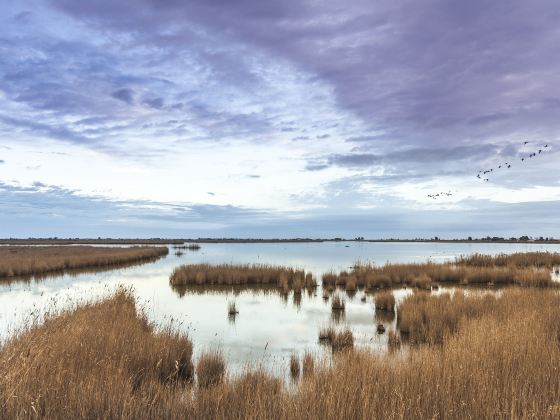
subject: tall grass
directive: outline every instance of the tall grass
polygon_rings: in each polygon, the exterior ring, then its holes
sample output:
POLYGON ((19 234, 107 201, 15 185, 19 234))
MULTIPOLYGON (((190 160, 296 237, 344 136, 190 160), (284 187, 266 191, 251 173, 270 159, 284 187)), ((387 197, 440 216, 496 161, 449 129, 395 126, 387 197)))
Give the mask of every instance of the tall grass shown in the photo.
POLYGON ((463 256, 456 258, 456 265, 461 265, 479 267, 504 267, 508 266, 523 267, 535 267, 552 269, 555 266, 560 265, 560 253, 548 252, 522 252, 524 253, 500 254, 494 256, 481 254, 475 254, 467 256, 463 256))
POLYGON ((67 270, 89 268, 103 268, 128 263, 141 262, 167 255, 169 251, 167 247, 103 247, 81 246, 1 246, 0 251, 0 278, 11 278, 17 276, 32 276, 67 270))
POLYGON ((481 256, 465 257, 457 259, 457 263, 441 263, 387 264, 383 266, 376 266, 371 264, 357 265, 349 272, 344 271, 338 274, 330 273, 323 275, 322 282, 325 287, 334 287, 338 286, 347 288, 362 287, 372 290, 394 287, 409 286, 427 290, 438 284, 472 284, 517 285, 527 287, 551 287, 555 285, 551 277, 552 266, 548 266, 556 261, 556 256, 560 254, 536 253, 525 259, 520 254, 508 260, 507 256, 481 256), (509 265, 503 262, 510 261, 509 265))
MULTIPOLYGON (((281 380, 261 370, 248 370, 238 376, 224 377, 213 386, 185 388, 192 376, 190 341, 168 330, 157 333, 137 311, 132 297, 123 291, 111 299, 64 313, 9 340, 0 350, 0 418, 158 418, 285 419, 316 418, 331 420, 342 418, 444 418, 448 419, 479 418, 559 418, 560 382, 558 378, 560 362, 560 295, 549 290, 527 289, 511 289, 494 298, 476 296, 428 297, 428 304, 447 310, 458 303, 454 299, 465 299, 459 320, 438 345, 413 346, 405 357, 393 352, 383 356, 361 351, 337 352, 332 361, 315 364, 313 370, 294 388, 283 387, 281 380), (440 302, 450 299, 452 305, 440 302)), ((440 316, 437 310, 425 312, 428 322, 440 316)))
POLYGON ((306 276, 305 271, 287 267, 261 264, 250 264, 244 265, 222 264, 218 265, 202 264, 192 264, 188 265, 183 265, 175 269, 171 275, 170 282, 171 286, 193 285, 275 285, 282 289, 294 288, 301 292, 302 287, 313 287, 314 281, 312 276, 306 276))
POLYGON ((7 341, 0 349, 0 418, 42 417, 47 418, 108 418, 146 416, 153 412, 151 404, 162 406, 177 389, 190 382, 193 376, 192 345, 188 338, 169 329, 156 332, 143 314, 138 312, 134 298, 129 291, 121 289, 112 297, 97 303, 84 305, 49 318, 40 326, 32 326, 7 341))
POLYGON ((467 296, 463 293, 457 292, 452 296, 447 293, 439 295, 432 295, 420 292, 409 296, 402 301, 398 308, 397 325, 400 331, 408 336, 411 343, 418 344, 426 343, 433 344, 442 344, 446 336, 457 332, 461 321, 465 319, 474 318, 493 311, 497 303, 496 296, 488 294, 480 296, 467 296))

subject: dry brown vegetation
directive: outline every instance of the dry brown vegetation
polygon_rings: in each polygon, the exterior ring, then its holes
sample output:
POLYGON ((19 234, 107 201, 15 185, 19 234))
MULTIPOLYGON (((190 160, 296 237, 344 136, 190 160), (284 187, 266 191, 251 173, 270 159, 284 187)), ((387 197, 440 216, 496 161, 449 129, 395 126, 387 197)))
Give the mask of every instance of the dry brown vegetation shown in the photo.
POLYGON ((329 287, 337 286, 354 289, 358 287, 372 290, 393 287, 409 286, 427 290, 439 284, 484 285, 517 285, 527 287, 551 287, 556 286, 551 277, 552 268, 560 263, 560 253, 537 252, 535 253, 490 256, 477 254, 469 257, 459 257, 455 262, 439 263, 387 264, 383 266, 377 266, 370 264, 357 264, 350 272, 344 271, 338 274, 331 272, 323 275, 322 280, 324 286, 329 287))
POLYGON ((0 278, 10 278, 18 276, 33 276, 68 270, 90 268, 106 268, 131 263, 149 261, 168 254, 168 247, 103 247, 81 246, 1 246, 0 251, 0 278))
POLYGON ((260 370, 245 372, 239 376, 225 377, 211 387, 187 385, 192 377, 191 346, 186 338, 166 330, 157 334, 134 306, 134 299, 126 291, 99 303, 85 306, 50 319, 42 326, 33 327, 8 341, 0 350, 0 417, 5 418, 220 418, 226 419, 313 418, 329 419, 352 418, 556 418, 560 417, 560 383, 558 379, 560 360, 560 297, 555 291, 532 289, 505 290, 499 298, 459 295, 452 298, 418 294, 421 304, 435 307, 425 311, 425 324, 446 314, 455 319, 454 311, 461 313, 458 322, 434 345, 413 346, 405 358, 393 353, 382 356, 360 351, 337 352, 332 363, 318 363, 293 390, 285 388, 280 380, 260 370), (449 306, 445 300, 463 299, 449 306))
POLYGON ((119 290, 113 297, 94 304, 88 304, 47 319, 42 326, 33 326, 7 341, 0 349, 0 417, 7 418, 43 417, 48 418, 114 418, 150 414, 152 402, 161 405, 167 398, 164 393, 172 389, 181 388, 193 378, 193 368, 191 360, 192 346, 188 338, 168 329, 156 333, 143 314, 138 313, 133 296, 127 290, 119 290))
POLYGON ((218 385, 224 379, 226 372, 226 363, 223 354, 218 350, 212 350, 202 354, 199 358, 196 368, 197 381, 199 386, 205 388, 218 385))
POLYGON ((192 251, 196 251, 201 249, 201 246, 198 244, 186 244, 182 245, 174 245, 173 248, 176 249, 184 249, 192 251))
POLYGON ((472 296, 466 296, 458 291, 453 297, 447 293, 439 295, 431 295, 426 293, 418 292, 404 299, 398 307, 397 325, 400 331, 408 336, 411 342, 416 344, 420 343, 441 344, 445 336, 457 332, 461 320, 471 318, 478 317, 482 314, 494 311, 497 304, 496 296, 488 294, 472 296))
POLYGON ((522 267, 538 267, 551 269, 555 266, 560 265, 560 253, 546 252, 525 252, 523 253, 501 254, 492 256, 481 254, 476 254, 458 257, 456 260, 456 265, 462 265, 480 267, 492 267, 496 266, 501 267, 511 266, 522 267))
POLYGON ((394 296, 392 292, 380 292, 375 295, 375 308, 377 312, 379 310, 393 312, 395 308, 395 300, 394 296))
POLYGON ((292 354, 290 358, 290 363, 289 361, 290 368, 290 372, 292 379, 298 379, 300 374, 300 363, 299 358, 296 354, 292 354))
POLYGON ((333 311, 344 311, 345 309, 345 300, 338 295, 334 295, 331 302, 331 307, 333 311))
POLYGON ((0 239, 0 244, 3 245, 93 245, 91 244, 100 245, 157 245, 178 244, 182 244, 186 241, 182 239, 164 239, 160 238, 144 239, 138 238, 134 239, 104 238, 86 238, 82 239, 78 238, 57 239, 51 238, 30 238, 28 239, 0 239))
POLYGON ((314 370, 314 366, 315 364, 313 356, 311 353, 306 352, 303 358, 302 364, 303 370, 303 375, 304 377, 308 377, 313 374, 314 370))
POLYGON ((230 264, 213 265, 207 264, 191 264, 180 266, 174 270, 170 278, 170 284, 174 286, 197 285, 208 285, 212 286, 221 285, 249 285, 253 286, 274 285, 282 290, 286 291, 291 288, 298 292, 304 287, 311 288, 315 286, 315 282, 312 276, 306 275, 305 270, 298 270, 288 267, 259 264, 236 265, 230 264))

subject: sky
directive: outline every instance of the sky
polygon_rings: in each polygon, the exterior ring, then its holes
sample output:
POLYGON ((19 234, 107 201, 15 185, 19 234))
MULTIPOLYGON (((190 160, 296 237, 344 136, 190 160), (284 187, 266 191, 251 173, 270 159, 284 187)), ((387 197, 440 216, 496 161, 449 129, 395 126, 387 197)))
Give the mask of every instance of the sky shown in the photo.
POLYGON ((433 0, 287 0, 266 3, 259 0, 3 0, 0 5, 0 237, 344 237, 391 238, 491 236, 560 236, 560 178, 558 171, 560 140, 560 6, 557 1, 485 0, 455 1, 433 0))

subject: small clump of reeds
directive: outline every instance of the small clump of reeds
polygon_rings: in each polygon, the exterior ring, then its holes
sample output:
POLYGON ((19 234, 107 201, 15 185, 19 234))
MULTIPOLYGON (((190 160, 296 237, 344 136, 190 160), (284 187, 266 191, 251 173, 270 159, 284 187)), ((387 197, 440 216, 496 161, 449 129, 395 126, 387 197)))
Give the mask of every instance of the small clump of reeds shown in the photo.
POLYGON ((381 311, 394 312, 395 306, 395 300, 394 296, 392 292, 380 292, 375 295, 375 307, 376 311, 381 311))
POLYGON ((239 312, 237 309, 235 301, 232 301, 228 302, 228 315, 233 316, 237 315, 239 312))
POLYGON ((329 327, 324 327, 320 329, 319 334, 319 338, 320 342, 331 342, 335 334, 335 330, 333 326, 327 326, 329 327))
POLYGON ((338 331, 334 333, 331 339, 331 346, 333 351, 340 351, 349 350, 353 348, 354 341, 352 331, 348 328, 343 329, 345 330, 338 331))
POLYGON ((225 360, 221 351, 216 350, 212 350, 202 354, 199 358, 196 368, 197 381, 199 386, 203 388, 207 388, 218 385, 223 379, 225 375, 226 365, 225 360))
POLYGON ((345 303, 344 299, 339 296, 340 295, 336 295, 332 297, 331 307, 333 311, 344 311, 345 309, 345 303))

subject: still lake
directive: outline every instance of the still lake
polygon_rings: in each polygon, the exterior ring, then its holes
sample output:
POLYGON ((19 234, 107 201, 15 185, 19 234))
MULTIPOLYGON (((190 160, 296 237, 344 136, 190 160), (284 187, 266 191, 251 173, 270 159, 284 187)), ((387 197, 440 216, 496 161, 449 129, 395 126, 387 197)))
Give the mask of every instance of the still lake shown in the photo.
MULTIPOLYGON (((273 290, 238 288, 234 291, 195 287, 180 291, 173 289, 169 284, 169 277, 174 268, 182 264, 197 263, 261 263, 287 265, 311 271, 317 278, 319 285, 322 272, 346 270, 356 262, 372 262, 379 265, 389 262, 441 262, 453 259, 457 256, 476 253, 491 254, 536 251, 560 252, 560 244, 415 243, 324 242, 320 243, 296 243, 202 244, 199 251, 184 250, 183 256, 177 256, 171 245, 169 255, 155 262, 132 267, 91 273, 57 275, 35 280, 0 283, 0 337, 4 339, 35 318, 40 318, 45 312, 106 295, 119 285, 132 286, 139 303, 152 321, 159 325, 172 324, 189 334, 194 346, 194 358, 203 350, 218 348, 224 352, 230 371, 236 371, 248 365, 258 365, 274 371, 285 372, 290 354, 308 351, 320 356, 329 351, 317 341, 319 329, 332 323, 351 326, 356 346, 368 347, 375 351, 386 351, 387 334, 376 334, 376 323, 382 321, 390 331, 396 320, 389 318, 376 318, 372 295, 367 295, 366 302, 360 300, 364 293, 359 291, 352 297, 345 295, 346 309, 341 319, 333 319, 330 302, 323 300, 320 284, 314 293, 304 292, 299 300, 291 292, 286 299, 273 290), (234 300, 240 313, 234 319, 228 318, 226 305, 234 300)), ((410 290, 394 290, 397 301, 405 296, 410 290)))

